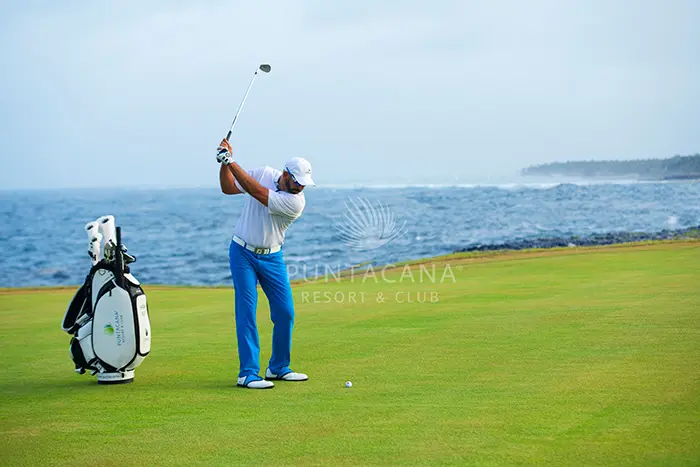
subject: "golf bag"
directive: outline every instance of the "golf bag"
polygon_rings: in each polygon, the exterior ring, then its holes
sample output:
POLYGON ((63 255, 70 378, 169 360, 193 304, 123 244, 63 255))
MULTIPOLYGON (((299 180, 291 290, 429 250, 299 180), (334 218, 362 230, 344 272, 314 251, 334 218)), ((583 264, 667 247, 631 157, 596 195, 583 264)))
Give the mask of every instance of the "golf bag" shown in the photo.
POLYGON ((70 353, 79 374, 89 371, 91 375, 97 374, 98 384, 114 384, 133 382, 134 371, 150 352, 151 332, 146 296, 138 281, 130 272, 128 264, 134 262, 136 258, 126 253, 126 249, 121 242, 121 227, 114 228, 114 217, 105 216, 86 225, 89 243, 88 251, 93 264, 82 286, 77 290, 66 311, 61 328, 73 336, 70 343, 70 353))

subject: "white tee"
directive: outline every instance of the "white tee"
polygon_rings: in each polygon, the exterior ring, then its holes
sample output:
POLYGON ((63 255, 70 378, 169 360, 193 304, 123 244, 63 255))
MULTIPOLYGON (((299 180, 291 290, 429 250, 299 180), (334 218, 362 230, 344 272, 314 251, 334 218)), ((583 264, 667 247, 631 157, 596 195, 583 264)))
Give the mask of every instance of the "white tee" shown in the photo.
MULTIPOLYGON (((300 217, 305 206, 305 197, 303 193, 293 194, 278 190, 277 182, 283 172, 267 166, 250 170, 247 173, 264 187, 269 189, 268 203, 267 207, 251 196, 247 197, 244 207, 233 232, 251 246, 263 248, 270 248, 283 244, 286 230, 296 219, 300 217)), ((236 179, 236 185, 244 194, 245 191, 236 179)))

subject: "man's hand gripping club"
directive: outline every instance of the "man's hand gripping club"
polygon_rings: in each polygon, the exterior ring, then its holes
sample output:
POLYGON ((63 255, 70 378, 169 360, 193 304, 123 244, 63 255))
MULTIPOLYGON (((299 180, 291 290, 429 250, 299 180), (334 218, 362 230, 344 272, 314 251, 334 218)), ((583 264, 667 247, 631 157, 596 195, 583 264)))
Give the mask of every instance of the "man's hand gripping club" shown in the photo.
POLYGON ((258 181, 254 179, 234 161, 232 154, 232 149, 228 140, 224 138, 217 149, 217 161, 223 164, 220 171, 220 181, 223 192, 229 194, 236 194, 241 192, 235 184, 234 178, 241 185, 244 191, 264 205, 268 207, 269 190, 261 185, 258 181))
POLYGON ((227 165, 231 164, 234 160, 232 154, 232 148, 228 140, 224 138, 221 143, 217 149, 217 154, 216 158, 218 162, 227 165))

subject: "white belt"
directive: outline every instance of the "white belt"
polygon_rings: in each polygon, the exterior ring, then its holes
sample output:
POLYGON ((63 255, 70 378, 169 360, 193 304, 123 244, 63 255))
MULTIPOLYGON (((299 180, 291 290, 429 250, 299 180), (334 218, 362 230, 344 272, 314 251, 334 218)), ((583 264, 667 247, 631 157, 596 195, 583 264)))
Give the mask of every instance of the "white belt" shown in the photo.
POLYGON ((233 241, 250 251, 257 254, 270 254, 275 253, 281 250, 281 246, 279 245, 275 246, 271 248, 261 248, 252 246, 248 244, 242 239, 234 234, 233 241))

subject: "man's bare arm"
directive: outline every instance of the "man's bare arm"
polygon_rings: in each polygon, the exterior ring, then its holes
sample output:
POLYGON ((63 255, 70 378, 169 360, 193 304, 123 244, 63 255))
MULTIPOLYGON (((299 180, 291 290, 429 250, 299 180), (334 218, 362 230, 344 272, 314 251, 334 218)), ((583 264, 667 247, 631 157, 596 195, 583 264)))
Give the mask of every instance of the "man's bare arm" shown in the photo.
POLYGON ((233 162, 223 167, 228 167, 232 175, 249 195, 250 195, 267 207, 268 205, 269 190, 261 185, 235 162, 233 162))
POLYGON ((220 179, 220 186, 223 193, 231 195, 238 194, 242 193, 236 185, 234 177, 231 171, 230 171, 225 164, 221 164, 219 177, 220 179))

